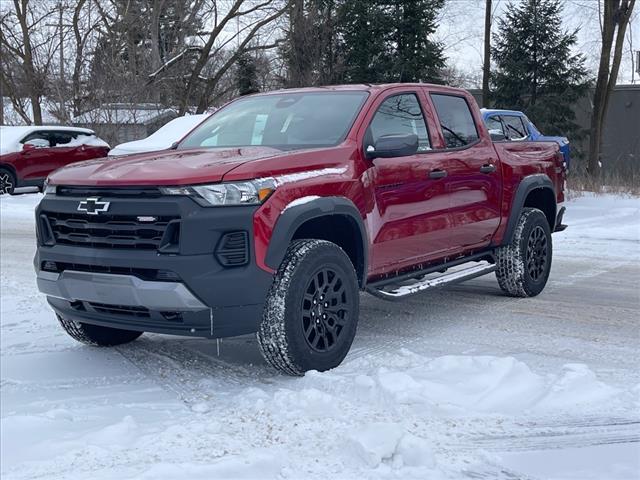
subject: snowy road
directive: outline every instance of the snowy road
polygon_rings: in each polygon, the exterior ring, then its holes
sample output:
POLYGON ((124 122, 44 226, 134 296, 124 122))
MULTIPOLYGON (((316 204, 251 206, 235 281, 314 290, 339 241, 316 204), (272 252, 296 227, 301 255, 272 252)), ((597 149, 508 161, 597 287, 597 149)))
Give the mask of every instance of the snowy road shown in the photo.
POLYGON ((571 479, 640 479, 640 199, 583 196, 567 204, 569 230, 554 236, 555 257, 549 285, 537 299, 513 299, 502 296, 493 275, 393 304, 362 295, 361 318, 354 345, 343 365, 329 373, 311 373, 302 379, 280 376, 264 365, 252 336, 223 340, 217 349, 216 342, 148 334, 130 345, 109 350, 84 347, 67 338, 36 289, 32 261, 35 244, 32 217, 38 194, 1 198, 1 466, 3 478, 128 478, 169 479, 268 478, 571 479))

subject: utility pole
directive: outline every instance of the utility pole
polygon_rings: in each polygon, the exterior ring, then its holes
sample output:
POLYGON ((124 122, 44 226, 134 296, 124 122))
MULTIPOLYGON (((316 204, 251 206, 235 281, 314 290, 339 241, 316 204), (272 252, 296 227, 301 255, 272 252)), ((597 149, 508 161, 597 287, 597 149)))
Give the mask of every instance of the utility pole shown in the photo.
POLYGON ((490 105, 489 94, 490 60, 491 36, 491 16, 492 0, 485 0, 486 3, 485 8, 484 42, 483 76, 482 85, 482 107, 487 109, 490 105))

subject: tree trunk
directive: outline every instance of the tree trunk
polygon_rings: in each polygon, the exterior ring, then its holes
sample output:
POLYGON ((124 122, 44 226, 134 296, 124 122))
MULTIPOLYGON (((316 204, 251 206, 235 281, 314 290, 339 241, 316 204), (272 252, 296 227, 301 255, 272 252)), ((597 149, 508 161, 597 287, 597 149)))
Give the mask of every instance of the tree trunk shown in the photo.
POLYGON ((28 87, 28 97, 31 103, 33 115, 33 123, 36 125, 42 125, 42 114, 40 104, 40 87, 37 79, 33 62, 33 55, 29 27, 27 21, 27 16, 28 0, 22 0, 20 5, 19 0, 14 0, 14 5, 20 25, 23 38, 24 51, 23 62, 23 68, 28 87))
POLYGON ((601 166, 600 156, 604 126, 610 95, 617 81, 626 29, 634 7, 635 0, 605 0, 604 5, 604 13, 602 35, 602 45, 600 61, 593 101, 593 108, 591 117, 589 151, 587 170, 592 179, 596 179, 600 176, 601 166), (614 52, 613 59, 611 59, 612 48, 614 52))
POLYGON ((485 11, 484 38, 484 50, 483 69, 482 92, 482 108, 490 108, 489 89, 490 65, 491 29, 491 18, 492 0, 486 0, 485 11))

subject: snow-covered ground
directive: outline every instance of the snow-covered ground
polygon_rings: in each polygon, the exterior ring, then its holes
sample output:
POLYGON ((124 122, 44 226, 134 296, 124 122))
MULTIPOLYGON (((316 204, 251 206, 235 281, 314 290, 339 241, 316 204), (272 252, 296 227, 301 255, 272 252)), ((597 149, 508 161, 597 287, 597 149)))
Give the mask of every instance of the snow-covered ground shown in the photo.
POLYGON ((33 210, 41 195, 33 194, 1 199, 1 477, 15 478, 268 479, 384 478, 405 479, 638 479, 640 467, 640 199, 585 195, 567 203, 568 230, 554 236, 555 257, 550 282, 541 296, 529 300, 502 297, 493 275, 393 304, 363 294, 360 323, 354 346, 342 366, 332 371, 291 378, 279 375, 264 365, 252 336, 224 340, 218 345, 213 341, 147 334, 133 344, 113 349, 97 349, 79 345, 65 335, 36 289, 31 261, 34 250, 33 210))

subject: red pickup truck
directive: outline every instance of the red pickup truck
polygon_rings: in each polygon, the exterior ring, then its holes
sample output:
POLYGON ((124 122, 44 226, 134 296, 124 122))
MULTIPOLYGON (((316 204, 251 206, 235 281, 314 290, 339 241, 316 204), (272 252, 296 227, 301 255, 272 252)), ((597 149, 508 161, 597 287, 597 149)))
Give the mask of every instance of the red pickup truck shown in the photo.
POLYGON ((52 174, 36 213, 38 249, 34 260, 39 288, 47 297, 64 329, 76 340, 105 347, 129 342, 148 332, 217 338, 257 332, 258 344, 267 362, 283 372, 297 376, 310 369, 327 370, 342 363, 357 330, 360 290, 391 300, 495 271, 501 289, 510 296, 537 296, 545 286, 552 260, 551 232, 562 230, 564 170, 563 157, 555 143, 492 142, 473 99, 465 90, 425 84, 337 86, 272 92, 239 98, 212 115, 171 150, 71 165, 52 174))

